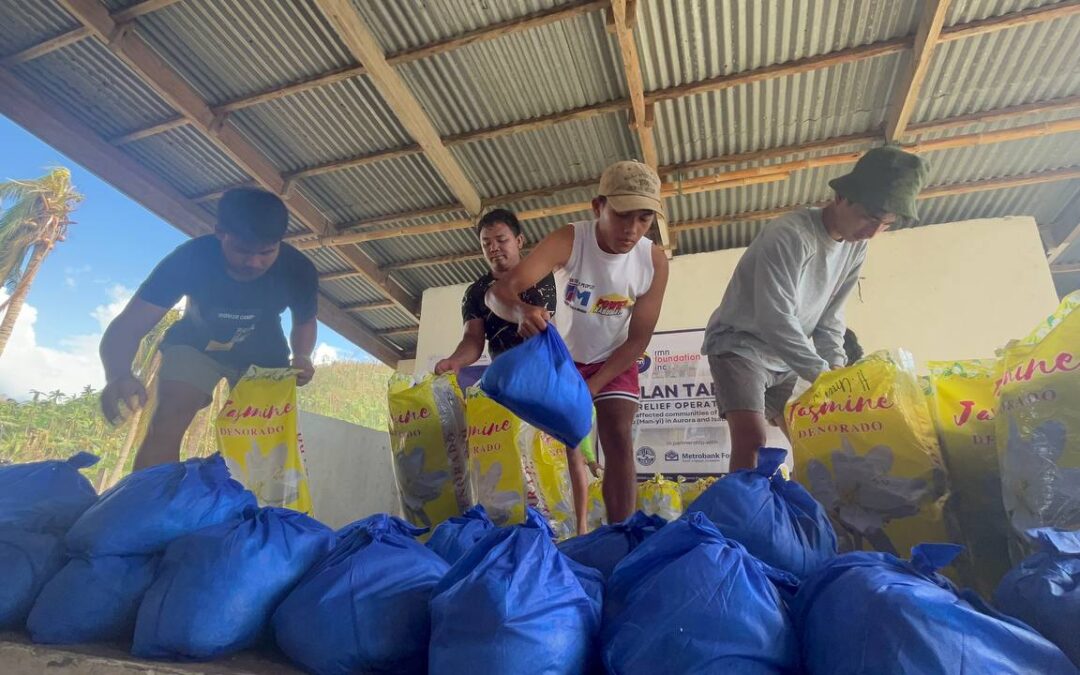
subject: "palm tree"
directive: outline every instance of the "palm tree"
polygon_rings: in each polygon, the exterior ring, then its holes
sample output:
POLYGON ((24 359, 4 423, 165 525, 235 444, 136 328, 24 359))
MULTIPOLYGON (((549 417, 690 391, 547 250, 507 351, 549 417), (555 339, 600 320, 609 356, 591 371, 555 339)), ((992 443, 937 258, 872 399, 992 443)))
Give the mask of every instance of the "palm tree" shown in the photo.
POLYGON ((57 243, 64 239, 70 220, 70 214, 82 197, 72 186, 70 171, 64 168, 56 168, 41 178, 29 181, 11 180, 0 182, 0 280, 8 289, 10 296, 0 307, 4 312, 0 327, 0 354, 2 354, 35 277, 43 261, 57 243))

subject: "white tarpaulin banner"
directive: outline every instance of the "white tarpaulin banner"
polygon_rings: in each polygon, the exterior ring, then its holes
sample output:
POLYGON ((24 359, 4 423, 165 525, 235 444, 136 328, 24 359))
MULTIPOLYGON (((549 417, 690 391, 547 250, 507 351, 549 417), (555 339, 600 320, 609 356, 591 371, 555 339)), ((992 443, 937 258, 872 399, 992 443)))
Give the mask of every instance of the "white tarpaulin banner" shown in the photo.
MULTIPOLYGON (((726 423, 720 419, 717 411, 712 379, 706 357, 700 354, 704 333, 703 329, 655 333, 646 352, 638 361, 641 401, 634 423, 635 464, 638 473, 650 475, 657 473, 691 475, 727 473, 730 456, 730 441, 726 423)), ((768 445, 790 449, 790 445, 780 429, 769 426, 768 445)))

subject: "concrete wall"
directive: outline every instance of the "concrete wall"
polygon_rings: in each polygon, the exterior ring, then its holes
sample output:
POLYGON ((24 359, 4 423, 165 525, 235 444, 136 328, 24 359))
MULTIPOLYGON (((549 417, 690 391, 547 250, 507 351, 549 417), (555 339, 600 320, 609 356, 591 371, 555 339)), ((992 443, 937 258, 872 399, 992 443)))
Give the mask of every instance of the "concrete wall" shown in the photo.
MULTIPOLYGON (((1030 216, 974 220, 885 233, 871 242, 862 282, 847 306, 848 322, 866 350, 905 348, 913 353, 921 367, 928 360, 989 357, 1008 340, 1026 334, 1057 306, 1057 297, 1035 222, 1030 216)), ((657 331, 702 328, 719 302, 744 248, 677 257, 672 260, 670 278, 657 331)), ((436 361, 451 352, 460 338, 460 299, 466 285, 430 289, 424 293, 416 363, 417 373, 430 369, 436 361)))
POLYGON ((299 423, 304 442, 304 455, 309 477, 315 516, 331 527, 338 528, 366 516, 381 512, 400 515, 400 505, 393 469, 388 433, 367 428, 337 419, 300 411, 299 423))

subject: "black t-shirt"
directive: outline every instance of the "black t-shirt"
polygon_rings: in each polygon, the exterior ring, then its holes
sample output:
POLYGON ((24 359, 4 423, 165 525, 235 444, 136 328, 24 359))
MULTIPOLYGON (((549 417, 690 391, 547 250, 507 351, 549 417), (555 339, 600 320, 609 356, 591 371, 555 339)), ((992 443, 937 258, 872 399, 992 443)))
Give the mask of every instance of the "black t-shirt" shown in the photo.
POLYGON ((287 307, 291 310, 294 324, 303 323, 315 317, 317 312, 318 275, 314 265, 293 247, 282 242, 278 257, 267 272, 252 281, 242 282, 229 277, 220 242, 213 234, 190 240, 177 248, 159 263, 136 293, 136 297, 159 307, 172 307, 184 296, 189 300, 183 318, 171 327, 163 339, 162 344, 191 346, 228 365, 245 368, 249 365, 284 367, 288 365, 289 349, 281 324, 280 316, 287 307))
MULTIPOLYGON (((462 313, 463 323, 473 319, 482 319, 490 355, 494 357, 524 341, 517 332, 517 325, 504 320, 492 312, 485 302, 485 295, 495 280, 490 271, 469 285, 462 299, 462 313)), ((550 274, 520 295, 521 300, 529 304, 546 308, 553 316, 556 310, 557 298, 554 276, 550 274)))

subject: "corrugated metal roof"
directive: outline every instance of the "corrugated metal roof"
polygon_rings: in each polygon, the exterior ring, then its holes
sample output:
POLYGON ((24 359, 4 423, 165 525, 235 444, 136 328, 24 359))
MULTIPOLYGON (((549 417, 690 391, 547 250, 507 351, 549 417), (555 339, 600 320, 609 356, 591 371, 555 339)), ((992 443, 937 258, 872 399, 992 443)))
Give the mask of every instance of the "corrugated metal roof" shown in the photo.
POLYGON ((574 0, 500 0, 496 3, 489 0, 423 0, 422 7, 412 6, 405 2, 387 2, 383 0, 353 0, 353 4, 377 37, 384 53, 395 54, 460 35, 491 25, 572 3, 574 0))
POLYGON ((391 112, 368 78, 358 77, 260 104, 234 113, 229 119, 273 160, 281 171, 290 172, 381 150, 409 145, 413 141, 391 112))
POLYGON ((172 108, 106 47, 95 39, 85 39, 30 61, 11 67, 12 72, 34 89, 42 92, 54 100, 65 110, 106 138, 151 125, 176 116, 172 108))
POLYGON ((346 49, 311 2, 281 2, 274 0, 185 0, 135 20, 139 33, 213 105, 350 65, 354 62, 346 49))
POLYGON ((232 186, 250 180, 245 172, 220 151, 211 141, 192 127, 180 127, 175 129, 122 146, 121 150, 130 155, 148 167, 185 195, 197 195, 232 186))
POLYGON ((656 105, 657 128, 655 133, 661 165, 666 165, 803 143, 867 131, 881 126, 893 80, 902 61, 901 55, 888 55, 787 77, 766 80, 721 91, 662 101, 656 105))
POLYGON ((1054 4, 1058 0, 953 0, 948 10, 945 22, 946 27, 969 22, 1033 8, 1054 4))
POLYGON ((475 44, 401 66, 398 70, 442 134, 449 135, 502 124, 623 97, 626 93, 621 62, 614 40, 606 31, 602 13, 594 12, 505 38, 475 44))
POLYGON ((4 0, 2 15, 5 19, 0 22, 0 57, 16 53, 39 42, 52 38, 78 27, 79 23, 54 0, 4 0))
MULTIPOLYGON (((779 0, 642 0, 634 33, 646 90, 653 91, 913 34, 923 3, 916 0, 808 0, 795 4, 779 0)), ((397 67, 441 134, 450 136, 627 97, 621 55, 598 10, 574 18, 476 43, 397 67)), ((904 55, 892 54, 656 104, 654 133, 661 164, 667 165, 833 138, 880 128, 904 55)), ((283 3, 270 0, 185 0, 136 20, 137 31, 213 105, 356 64, 312 1, 283 3)), ((1080 94, 1080 17, 1072 16, 939 45, 915 113, 915 122, 1080 94)), ((236 127, 284 173, 413 142, 367 78, 358 77, 251 107, 230 116, 236 127)), ((624 111, 450 147, 470 182, 489 203, 503 195, 596 178, 610 161, 637 156, 641 149, 624 111)), ((176 113, 93 37, 12 69, 22 80, 108 138, 172 118, 176 113)), ((300 179, 295 187, 337 225, 455 203, 457 199, 428 160, 420 154, 300 179)), ((567 3, 552 0, 353 0, 388 55, 567 3)), ((964 182, 1080 165, 1080 133, 931 152, 932 184, 964 182)), ((245 174, 195 128, 178 128, 122 147, 152 173, 190 196, 245 182, 245 174)), ((667 203, 672 222, 706 219, 827 199, 829 179, 850 169, 845 165, 796 171, 785 181, 674 197, 667 203)), ((1051 221, 1080 188, 1077 180, 929 199, 922 206, 926 222, 1027 213, 1051 221)), ((371 241, 356 246, 378 266, 478 251, 474 232, 466 229, 371 241)), ((0 53, 8 53, 76 26, 52 1, 0 0, 0 16, 11 17, 0 29, 0 53)), ((418 297, 427 287, 471 281, 487 268, 481 258, 391 271, 390 281, 418 297)), ((678 254, 746 245, 763 225, 758 220, 678 233, 678 254)), ((950 26, 1052 3, 1039 0, 954 0, 947 22, 950 26)), ((329 298, 344 304, 378 302, 386 293, 357 276, 322 284, 329 298)), ((923 134, 922 141, 1080 116, 1076 109, 923 134)), ((591 200, 594 186, 499 205, 526 211, 591 200)), ((397 307, 355 312, 359 324, 379 332, 415 324, 397 307)), ((523 222, 530 245, 564 223, 591 217, 587 210, 523 222)), ((307 251, 321 273, 351 268, 337 249, 307 251)), ((383 224, 378 230, 466 218, 461 211, 383 224)), ((386 341, 409 349, 416 335, 385 336, 386 341)), ((128 6, 135 0, 107 0, 110 11, 128 6)), ((675 175, 682 180, 717 172, 697 170, 675 175)), ((289 231, 303 231, 294 218, 289 231)))
POLYGON ((639 2, 638 47, 646 91, 652 91, 817 55, 914 33, 919 3, 914 0, 811 0, 795 3, 773 0, 754 2, 739 0, 689 0, 681 2, 639 2))
POLYGON ((589 119, 568 122, 538 130, 454 146, 452 150, 481 196, 487 198, 584 180, 598 178, 606 166, 621 159, 640 156, 634 139, 627 126, 628 114, 615 113, 589 119))
POLYGON ((913 121, 935 120, 975 112, 1070 95, 1080 91, 1080 16, 1075 15, 1070 18, 1044 22, 945 43, 936 47, 913 117, 913 121))
POLYGON ((300 180, 306 191, 314 197, 316 203, 334 223, 348 224, 361 219, 453 203, 457 201, 427 159, 421 155, 412 155, 340 171, 307 177, 300 180))

